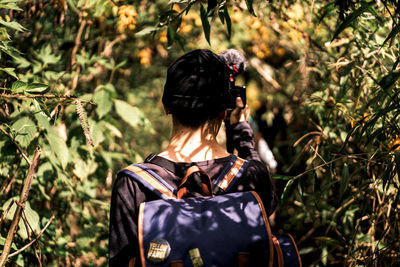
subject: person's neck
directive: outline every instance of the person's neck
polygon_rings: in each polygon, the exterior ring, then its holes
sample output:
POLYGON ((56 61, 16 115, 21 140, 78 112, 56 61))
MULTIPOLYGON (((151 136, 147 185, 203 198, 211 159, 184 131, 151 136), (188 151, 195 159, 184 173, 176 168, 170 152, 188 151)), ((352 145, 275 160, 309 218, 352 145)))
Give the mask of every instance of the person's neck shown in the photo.
POLYGON ((176 162, 195 162, 209 160, 228 156, 229 154, 225 149, 220 146, 216 139, 216 135, 218 134, 220 123, 216 122, 213 123, 209 122, 197 128, 192 128, 174 124, 171 138, 168 147, 158 155, 164 157, 176 162))

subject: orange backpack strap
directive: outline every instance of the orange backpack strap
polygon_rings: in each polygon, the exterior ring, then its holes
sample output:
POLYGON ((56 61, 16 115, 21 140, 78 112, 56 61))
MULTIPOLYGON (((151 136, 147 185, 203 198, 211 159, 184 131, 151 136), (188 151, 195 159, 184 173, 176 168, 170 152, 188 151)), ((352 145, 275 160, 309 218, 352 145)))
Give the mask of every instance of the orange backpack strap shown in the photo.
POLYGON ((176 190, 170 185, 166 182, 157 174, 153 171, 144 165, 138 164, 133 164, 123 169, 120 172, 130 177, 141 184, 146 188, 157 194, 160 198, 165 199, 173 199, 177 198, 176 194, 177 194, 176 190))
POLYGON ((240 158, 234 155, 232 155, 230 161, 224 168, 217 180, 214 183, 214 193, 216 194, 220 194, 228 192, 232 187, 240 178, 246 169, 249 163, 248 161, 240 158))

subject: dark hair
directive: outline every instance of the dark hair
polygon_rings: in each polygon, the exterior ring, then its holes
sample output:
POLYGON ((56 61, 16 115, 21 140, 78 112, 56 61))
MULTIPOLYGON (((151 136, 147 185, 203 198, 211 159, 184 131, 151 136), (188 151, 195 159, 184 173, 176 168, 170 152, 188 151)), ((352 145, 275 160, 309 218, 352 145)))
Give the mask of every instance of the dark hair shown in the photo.
POLYGON ((184 125, 195 127, 199 126, 205 122, 218 116, 219 112, 225 110, 229 100, 229 69, 219 56, 208 50, 202 50, 198 49, 188 53, 179 58, 169 67, 162 100, 164 105, 178 121, 184 125))

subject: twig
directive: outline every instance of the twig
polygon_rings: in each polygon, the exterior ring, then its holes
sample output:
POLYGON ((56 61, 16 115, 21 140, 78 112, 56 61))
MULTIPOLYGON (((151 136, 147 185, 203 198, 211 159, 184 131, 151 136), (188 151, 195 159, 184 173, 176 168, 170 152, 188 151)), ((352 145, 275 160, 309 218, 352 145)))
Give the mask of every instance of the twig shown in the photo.
MULTIPOLYGON (((58 99, 63 101, 72 100, 70 101, 79 99, 77 96, 67 95, 44 94, 2 94, 1 96, 0 94, 0 98, 4 98, 19 99, 23 100, 31 98, 37 98, 54 99, 58 99)), ((83 100, 79 100, 82 102, 89 103, 95 105, 96 105, 96 103, 89 101, 83 100)))
POLYGON ((312 131, 314 132, 310 132, 304 135, 296 141, 293 145, 293 147, 297 146, 302 140, 308 136, 313 134, 318 135, 322 135, 322 133, 317 131, 312 131))
POLYGON ((281 87, 277 81, 262 67, 262 63, 259 59, 255 58, 251 58, 249 62, 252 67, 254 67, 259 74, 270 84, 271 84, 274 89, 281 89, 281 87))
MULTIPOLYGON (((30 232, 35 233, 34 229, 32 227, 29 223, 26 217, 26 215, 24 211, 22 211, 21 218, 22 218, 26 228, 26 231, 28 235, 29 241, 32 241, 31 234, 32 233, 30 232)), ((33 247, 34 253, 38 261, 39 265, 39 267, 42 267, 41 260, 40 256, 39 256, 35 247, 33 247)))
POLYGON ((25 250, 37 241, 42 235, 50 225, 52 221, 55 217, 54 214, 53 214, 50 219, 45 226, 38 234, 35 238, 23 247, 20 249, 10 254, 9 253, 9 257, 13 257, 13 256, 17 255, 25 250))
POLYGON ((12 184, 14 183, 18 174, 21 161, 20 159, 17 164, 17 166, 15 170, 15 172, 13 176, 9 182, 5 185, 4 186, 1 191, 1 194, 6 195, 8 194, 11 189, 12 184))
POLYGON ((37 147, 31 163, 30 164, 27 176, 25 180, 23 188, 21 194, 20 200, 17 204, 17 208, 15 214, 14 212, 14 217, 10 227, 8 233, 6 240, 4 244, 3 251, 0 257, 0 267, 2 267, 5 265, 9 255, 13 241, 23 209, 24 209, 29 193, 33 178, 37 169, 41 153, 40 147, 37 147))

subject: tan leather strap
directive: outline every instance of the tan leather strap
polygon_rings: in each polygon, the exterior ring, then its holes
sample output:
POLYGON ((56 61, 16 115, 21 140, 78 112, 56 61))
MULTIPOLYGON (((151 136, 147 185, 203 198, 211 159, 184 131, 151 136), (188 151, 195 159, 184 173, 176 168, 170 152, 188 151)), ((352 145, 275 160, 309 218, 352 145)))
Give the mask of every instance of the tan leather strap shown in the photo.
POLYGON ((182 181, 178 189, 177 196, 178 200, 179 199, 190 197, 191 191, 190 193, 190 188, 195 182, 196 184, 200 183, 201 192, 197 192, 199 193, 203 196, 213 196, 212 191, 212 186, 211 181, 207 173, 202 170, 202 169, 195 165, 193 165, 187 169, 185 176, 182 181))

